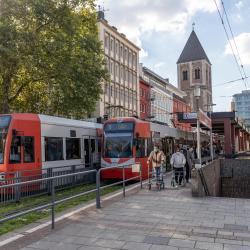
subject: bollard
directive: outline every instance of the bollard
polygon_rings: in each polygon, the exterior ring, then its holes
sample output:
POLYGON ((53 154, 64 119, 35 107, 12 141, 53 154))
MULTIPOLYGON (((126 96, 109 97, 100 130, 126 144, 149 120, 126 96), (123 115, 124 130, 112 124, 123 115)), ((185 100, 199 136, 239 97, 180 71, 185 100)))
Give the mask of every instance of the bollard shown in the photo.
POLYGON ((100 168, 96 174, 96 208, 99 209, 101 208, 100 197, 100 173, 101 169, 100 168))
POLYGON ((125 170, 124 166, 122 167, 123 171, 122 169, 123 173, 123 197, 125 197, 125 170))
POLYGON ((55 190, 54 179, 52 179, 51 184, 51 204, 52 202, 51 211, 52 218, 51 228, 54 229, 55 227, 55 190))

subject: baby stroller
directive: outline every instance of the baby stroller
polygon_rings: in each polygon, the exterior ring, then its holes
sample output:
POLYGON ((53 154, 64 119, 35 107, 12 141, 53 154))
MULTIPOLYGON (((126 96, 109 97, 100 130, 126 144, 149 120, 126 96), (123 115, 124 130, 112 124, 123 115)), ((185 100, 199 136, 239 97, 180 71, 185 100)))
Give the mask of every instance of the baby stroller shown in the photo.
POLYGON ((150 178, 150 165, 148 165, 148 172, 149 176, 148 189, 151 190, 153 184, 155 183, 157 190, 165 189, 164 177, 164 173, 162 165, 159 169, 159 171, 156 171, 154 168, 152 174, 152 178, 150 178))
POLYGON ((172 173, 171 186, 176 188, 176 187, 180 186, 184 187, 186 184, 186 169, 184 166, 182 171, 182 169, 178 169, 177 167, 177 169, 172 167, 172 173), (177 183, 176 181, 177 178, 177 183))

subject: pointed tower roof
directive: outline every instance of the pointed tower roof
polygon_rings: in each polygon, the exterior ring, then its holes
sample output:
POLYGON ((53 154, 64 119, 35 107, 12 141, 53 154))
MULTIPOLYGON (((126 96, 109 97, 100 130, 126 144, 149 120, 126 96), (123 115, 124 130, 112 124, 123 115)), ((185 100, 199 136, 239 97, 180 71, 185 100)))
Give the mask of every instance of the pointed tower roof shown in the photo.
POLYGON ((179 58, 177 62, 177 64, 182 63, 198 60, 202 60, 203 59, 207 60, 207 61, 210 65, 211 63, 206 54, 196 34, 194 30, 191 33, 189 38, 179 58))

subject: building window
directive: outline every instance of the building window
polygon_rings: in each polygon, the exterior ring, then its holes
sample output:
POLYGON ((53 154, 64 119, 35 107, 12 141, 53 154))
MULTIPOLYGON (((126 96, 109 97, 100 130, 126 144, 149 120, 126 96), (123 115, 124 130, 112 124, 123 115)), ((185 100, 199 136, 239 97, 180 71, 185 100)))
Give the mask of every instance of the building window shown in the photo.
POLYGON ((112 38, 110 41, 110 51, 113 51, 114 45, 114 40, 112 38))
POLYGON ((200 79, 200 70, 201 69, 197 68, 195 70, 195 77, 196 81, 198 79, 200 79))
POLYGON ((124 52, 124 59, 127 60, 127 49, 125 47, 124 52))
POLYGON ((142 114, 142 104, 140 104, 140 111, 142 114))
POLYGON ((120 70, 120 77, 122 81, 123 79, 123 67, 121 65, 120 70))
POLYGON ((34 137, 30 137, 26 136, 28 137, 24 137, 24 161, 25 163, 29 163, 34 162, 34 137))
POLYGON ((111 61, 110 64, 110 74, 113 74, 114 73, 113 70, 114 63, 111 61))
POLYGON ((118 57, 119 53, 119 45, 117 41, 116 43, 116 54, 118 57))
POLYGON ((49 137, 45 137, 45 161, 52 161, 63 160, 63 138, 49 137))
POLYGON ((108 48, 109 43, 109 39, 108 35, 105 35, 105 48, 108 48))
POLYGON ((184 71, 183 72, 183 81, 188 80, 188 71, 186 70, 184 71))
POLYGON ((66 138, 66 159, 68 160, 75 159, 79 159, 81 158, 81 154, 80 139, 78 138, 66 138))
POLYGON ((110 89, 110 96, 113 96, 113 86, 111 86, 110 89))

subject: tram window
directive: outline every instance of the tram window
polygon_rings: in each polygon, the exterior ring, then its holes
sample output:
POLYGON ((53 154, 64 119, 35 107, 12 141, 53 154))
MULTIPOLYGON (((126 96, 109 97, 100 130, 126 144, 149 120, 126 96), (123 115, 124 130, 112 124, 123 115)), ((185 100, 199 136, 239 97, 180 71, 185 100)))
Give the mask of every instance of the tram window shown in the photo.
POLYGON ((52 161, 63 160, 63 138, 49 137, 45 137, 45 160, 48 161, 52 161))
POLYGON ((9 162, 13 164, 17 163, 21 163, 21 137, 19 136, 13 136, 10 150, 10 157, 9 162))
POLYGON ((25 163, 29 163, 34 162, 34 137, 24 137, 24 161, 25 163))
POLYGON ((139 138, 137 139, 136 152, 136 157, 144 157, 148 156, 146 154, 146 149, 145 145, 146 139, 144 138, 139 138))
POLYGON ((95 139, 91 139, 91 152, 94 153, 95 151, 95 139))
POLYGON ((149 155, 153 149, 153 143, 151 138, 150 138, 148 139, 147 140, 147 155, 149 155))
POLYGON ((66 138, 66 159, 68 160, 75 159, 79 159, 81 158, 80 147, 81 149, 80 144, 80 139, 78 138, 66 138))

